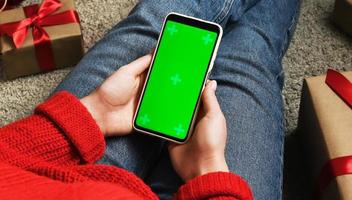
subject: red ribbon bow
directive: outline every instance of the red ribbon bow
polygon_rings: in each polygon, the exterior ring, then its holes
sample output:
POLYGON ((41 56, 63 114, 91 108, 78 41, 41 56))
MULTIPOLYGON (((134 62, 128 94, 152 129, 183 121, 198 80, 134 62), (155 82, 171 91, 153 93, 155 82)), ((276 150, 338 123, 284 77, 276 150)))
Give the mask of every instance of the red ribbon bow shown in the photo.
POLYGON ((12 22, 4 24, 0 24, 0 36, 5 34, 12 38, 14 45, 18 48, 23 44, 27 36, 29 28, 32 28, 33 41, 35 49, 37 59, 39 66, 45 71, 53 70, 55 65, 53 52, 51 46, 51 42, 50 38, 48 34, 43 27, 47 26, 51 26, 63 24, 74 23, 79 23, 79 19, 77 13, 73 10, 69 10, 61 13, 55 14, 53 13, 64 5, 58 0, 44 0, 40 7, 37 5, 28 6, 23 8, 26 17, 27 18, 17 22, 12 22))
MULTIPOLYGON (((327 162, 322 169, 318 178, 318 182, 317 189, 316 193, 317 199, 321 199, 321 195, 333 179, 339 176, 350 174, 352 174, 352 156, 345 156, 341 157, 335 158, 327 162)), ((326 79, 325 81, 327 85, 329 85, 332 90, 338 95, 352 108, 352 83, 348 79, 338 72, 334 70, 329 69, 327 73, 326 79)))

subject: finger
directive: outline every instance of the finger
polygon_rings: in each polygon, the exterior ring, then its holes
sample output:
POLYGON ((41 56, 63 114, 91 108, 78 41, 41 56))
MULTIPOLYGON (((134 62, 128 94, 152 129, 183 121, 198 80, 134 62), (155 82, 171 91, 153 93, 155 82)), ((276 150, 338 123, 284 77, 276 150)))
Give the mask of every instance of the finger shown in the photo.
POLYGON ((138 96, 141 94, 143 87, 144 86, 147 74, 145 73, 143 73, 139 75, 138 91, 138 96))
POLYGON ((122 67, 124 71, 125 69, 126 71, 126 72, 131 74, 137 76, 145 71, 150 65, 151 60, 152 58, 152 54, 147 54, 149 55, 146 55, 137 59, 134 61, 122 67))
POLYGON ((203 92, 202 98, 203 104, 205 111, 206 114, 211 113, 216 113, 221 112, 221 109, 216 96, 215 93, 217 85, 217 82, 215 80, 207 82, 206 86, 203 92))

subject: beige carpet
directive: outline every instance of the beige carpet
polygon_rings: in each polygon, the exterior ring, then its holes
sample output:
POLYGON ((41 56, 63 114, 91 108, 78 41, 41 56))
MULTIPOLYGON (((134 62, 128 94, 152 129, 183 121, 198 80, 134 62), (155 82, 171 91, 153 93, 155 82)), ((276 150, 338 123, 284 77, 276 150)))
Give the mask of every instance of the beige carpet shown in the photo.
MULTIPOLYGON (((286 131, 289 136, 296 127, 302 81, 304 77, 323 74, 329 66, 341 70, 352 70, 352 38, 348 37, 344 34, 339 32, 335 27, 331 25, 329 18, 333 8, 333 0, 305 0, 302 5, 301 15, 294 38, 284 60, 284 66, 286 74, 286 80, 283 95, 285 101, 286 131)), ((6 82, 0 80, 0 126, 8 123, 29 114, 37 104, 46 98, 57 84, 60 82, 70 69, 65 69, 45 74, 28 77, 6 82)), ((85 49, 89 48, 106 33, 107 30, 128 14, 128 13, 138 0, 121 0, 117 1, 113 0, 77 0, 76 5, 81 18, 85 44, 85 49)), ((286 197, 290 196, 290 199, 301 199, 301 194, 299 190, 300 183, 289 177, 296 177, 291 175, 287 177, 291 180, 289 185, 285 180, 292 189, 285 188, 286 197)), ((293 174, 298 173, 295 167, 286 166, 286 173, 293 174)), ((290 159, 292 153, 286 157, 291 161, 287 163, 296 163, 297 154, 290 159)), ((35 1, 26 1, 27 4, 35 1)), ((295 152, 295 148, 289 152, 295 152)), ((292 144, 287 146, 291 148, 292 144)))

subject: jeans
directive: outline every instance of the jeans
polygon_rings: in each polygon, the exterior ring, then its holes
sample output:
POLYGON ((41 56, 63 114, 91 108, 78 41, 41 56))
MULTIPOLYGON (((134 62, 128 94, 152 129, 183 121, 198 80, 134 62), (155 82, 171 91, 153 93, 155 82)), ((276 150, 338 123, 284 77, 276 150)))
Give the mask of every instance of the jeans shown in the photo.
MULTIPOLYGON (((162 0, 141 0, 126 18, 118 24, 100 41, 93 47, 89 51, 79 63, 58 87, 55 91, 66 90, 80 98, 85 96, 95 89, 112 73, 122 66, 149 52, 155 46, 164 17, 172 11, 216 22, 224 28, 224 34, 210 78, 218 81, 218 88, 216 93, 227 121, 228 133, 226 152, 226 158, 230 170, 242 176, 250 185, 256 199, 282 199, 284 120, 282 94, 283 78, 282 59, 293 33, 298 15, 300 0, 174 0, 170 1, 162 0)), ((133 172, 143 179, 161 199, 170 199, 183 182, 173 170, 167 150, 167 142, 160 139, 140 134, 131 134, 126 136, 107 139, 107 147, 104 157, 98 162, 121 167, 133 172)))

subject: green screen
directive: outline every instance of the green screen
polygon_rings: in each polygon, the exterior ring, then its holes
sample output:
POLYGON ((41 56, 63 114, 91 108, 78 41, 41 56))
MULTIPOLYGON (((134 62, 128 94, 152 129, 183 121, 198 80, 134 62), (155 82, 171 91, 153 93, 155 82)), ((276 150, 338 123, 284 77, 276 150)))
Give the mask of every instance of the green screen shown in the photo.
POLYGON ((202 84, 207 72, 208 66, 212 56, 213 49, 215 48, 217 37, 217 33, 173 21, 168 20, 165 25, 155 57, 154 61, 136 118, 136 124, 140 127, 164 136, 184 140, 187 136, 200 93, 202 88, 202 84))

